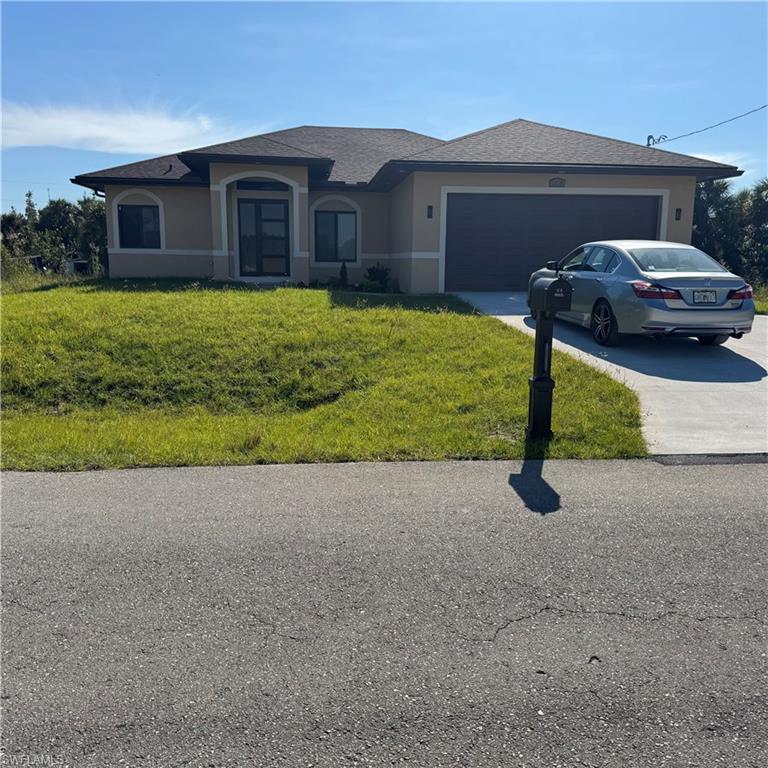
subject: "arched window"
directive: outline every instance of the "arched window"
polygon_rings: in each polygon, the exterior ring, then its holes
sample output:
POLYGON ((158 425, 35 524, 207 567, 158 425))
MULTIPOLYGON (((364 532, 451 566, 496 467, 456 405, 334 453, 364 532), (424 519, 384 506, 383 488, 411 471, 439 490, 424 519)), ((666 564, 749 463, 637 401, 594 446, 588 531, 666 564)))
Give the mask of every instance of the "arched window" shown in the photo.
POLYGON ((116 229, 117 247, 128 250, 155 249, 160 250, 165 248, 164 213, 162 200, 155 194, 146 189, 125 189, 115 197, 112 204, 113 224, 116 229))

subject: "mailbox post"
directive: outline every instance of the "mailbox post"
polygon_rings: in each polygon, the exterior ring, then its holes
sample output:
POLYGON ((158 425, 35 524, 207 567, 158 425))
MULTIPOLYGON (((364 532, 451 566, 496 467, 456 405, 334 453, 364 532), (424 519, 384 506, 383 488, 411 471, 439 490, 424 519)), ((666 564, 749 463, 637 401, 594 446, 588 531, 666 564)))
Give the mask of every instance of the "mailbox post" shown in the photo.
POLYGON ((572 289, 568 282, 559 277, 541 277, 532 284, 530 295, 530 309, 536 312, 536 325, 533 376, 529 378, 529 408, 527 433, 528 437, 536 439, 550 439, 552 435, 551 427, 552 395, 555 383, 551 376, 551 360, 554 320, 556 312, 570 310, 571 304, 572 289))

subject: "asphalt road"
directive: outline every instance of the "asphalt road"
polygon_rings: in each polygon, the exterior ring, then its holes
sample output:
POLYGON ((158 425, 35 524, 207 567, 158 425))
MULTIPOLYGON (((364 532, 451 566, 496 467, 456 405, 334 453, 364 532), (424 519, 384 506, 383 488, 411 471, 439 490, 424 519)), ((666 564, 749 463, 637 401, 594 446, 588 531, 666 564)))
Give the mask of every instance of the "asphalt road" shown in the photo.
POLYGON ((768 617, 766 589, 768 475, 765 464, 666 466, 653 462, 563 462, 535 463, 415 463, 144 470, 63 474, 5 474, 3 488, 3 685, 5 765, 144 766, 538 766, 755 766, 768 765, 768 617))
MULTIPOLYGON (((672 338, 659 341, 639 336, 623 336, 620 346, 605 348, 593 341, 589 330, 563 320, 555 322, 555 346, 620 380, 637 392, 643 414, 643 432, 651 454, 703 453, 765 453, 768 448, 768 316, 755 316, 752 332, 741 339, 730 339, 720 347, 703 347, 696 339, 672 338)), ((535 334, 535 322, 530 318, 525 292, 493 293, 463 293, 459 295, 480 310, 526 333, 535 334)))

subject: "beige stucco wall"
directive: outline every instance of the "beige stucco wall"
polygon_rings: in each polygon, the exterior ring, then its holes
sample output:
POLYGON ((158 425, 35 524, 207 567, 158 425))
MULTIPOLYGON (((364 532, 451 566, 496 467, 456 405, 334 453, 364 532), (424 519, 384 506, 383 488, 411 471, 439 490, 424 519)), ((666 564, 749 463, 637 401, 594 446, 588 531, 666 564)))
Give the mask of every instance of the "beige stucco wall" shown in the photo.
POLYGON ((338 277, 341 265, 336 263, 315 263, 314 244, 314 211, 321 210, 355 211, 358 215, 358 258, 356 262, 347 264, 348 280, 353 284, 362 280, 367 268, 379 262, 388 266, 390 249, 389 232, 390 195, 386 193, 370 193, 351 190, 316 190, 309 193, 310 255, 310 280, 325 281, 332 277, 338 277))
POLYGON ((393 262, 397 267, 397 274, 400 290, 407 293, 433 293, 438 292, 439 280, 439 259, 418 254, 412 259, 401 258, 393 262))
POLYGON ((412 263, 410 259, 413 248, 413 197, 414 177, 412 173, 390 191, 389 222, 389 238, 391 259, 389 264, 392 278, 396 281, 401 291, 411 292, 411 281, 412 263))
MULTIPOLYGON (((106 188, 107 229, 111 272, 115 277, 166 276, 233 278, 237 244, 234 210, 238 196, 271 196, 288 198, 292 246, 291 281, 306 283, 339 275, 340 265, 315 264, 313 256, 313 209, 355 210, 359 212, 359 262, 347 266, 351 283, 361 280, 367 267, 379 261, 386 263, 402 291, 413 292, 439 291, 442 186, 548 188, 549 174, 458 173, 418 172, 410 175, 388 193, 332 190, 307 191, 307 167, 254 164, 211 164, 211 188, 173 187, 136 187, 110 186, 106 188), (115 196, 128 190, 121 203, 153 203, 155 197, 161 200, 165 236, 164 249, 175 253, 117 252, 117 228, 113 213, 115 196), (296 210, 294 193, 251 192, 237 189, 231 181, 224 192, 219 186, 222 180, 241 174, 288 180, 295 185, 298 201, 296 210), (227 195, 226 253, 221 228, 221 194, 227 195), (427 206, 433 206, 433 218, 427 218, 427 206), (293 222, 298 221, 298 238, 293 222)), ((667 190, 668 202, 666 229, 660 237, 681 242, 690 242, 695 184, 694 177, 630 176, 567 174, 565 188, 667 190), (675 221, 675 209, 681 208, 681 221, 675 221)))
POLYGON ((119 204, 156 204, 155 197, 161 201, 164 216, 165 248, 173 250, 189 249, 198 251, 211 249, 211 229, 209 211, 209 194, 207 189, 194 187, 168 187, 154 186, 145 188, 122 186, 107 186, 105 189, 107 218, 108 248, 118 248, 117 222, 113 220, 115 198, 124 192, 129 193, 119 199, 119 204))
POLYGON ((149 186, 145 187, 111 185, 105 188, 105 202, 110 273, 111 277, 208 277, 213 275, 213 266, 209 195, 206 188, 149 186), (121 204, 146 204, 157 205, 159 200, 163 235, 163 250, 174 253, 159 253, 153 250, 147 251, 141 249, 128 251, 120 247, 115 208, 116 199, 121 204))
POLYGON ((415 175, 411 174, 399 184, 390 191, 390 246, 392 254, 410 253, 413 249, 414 195, 414 185, 415 175))
POLYGON ((165 277, 196 278, 213 278, 213 260, 211 255, 182 255, 148 254, 137 251, 128 253, 109 253, 109 269, 110 277, 119 278, 158 278, 165 277))
MULTIPOLYGON (((310 220, 310 227, 314 227, 313 210, 357 210, 361 218, 358 223, 361 253, 365 255, 385 257, 390 253, 390 234, 389 230, 390 202, 390 193, 382 193, 324 189, 309 192, 310 220)), ((313 249, 313 239, 310 235, 310 253, 313 249)))
POLYGON ((308 172, 306 166, 284 165, 274 165, 254 163, 210 163, 209 169, 211 186, 219 185, 223 179, 246 172, 253 172, 254 176, 258 176, 259 171, 265 172, 289 179, 298 184, 300 188, 307 188, 308 172))

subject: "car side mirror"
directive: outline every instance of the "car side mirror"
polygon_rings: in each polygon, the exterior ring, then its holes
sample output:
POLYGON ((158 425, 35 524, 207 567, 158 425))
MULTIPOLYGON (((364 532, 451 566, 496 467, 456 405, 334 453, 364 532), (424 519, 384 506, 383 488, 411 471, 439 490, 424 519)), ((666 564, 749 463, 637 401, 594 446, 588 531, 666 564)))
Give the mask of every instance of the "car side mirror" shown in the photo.
POLYGON ((546 262, 546 268, 550 270, 558 272, 559 266, 558 262, 554 260, 551 260, 546 262))

